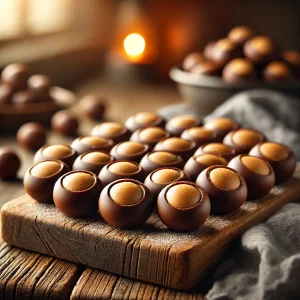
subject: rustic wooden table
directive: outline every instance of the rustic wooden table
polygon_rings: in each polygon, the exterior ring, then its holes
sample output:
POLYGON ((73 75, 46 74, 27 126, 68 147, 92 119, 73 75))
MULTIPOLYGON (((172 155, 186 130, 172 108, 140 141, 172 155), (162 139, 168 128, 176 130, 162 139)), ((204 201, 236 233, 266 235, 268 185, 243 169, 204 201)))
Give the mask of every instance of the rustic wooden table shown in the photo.
MULTIPOLYGON (((199 286, 192 290, 183 292, 170 289, 129 279, 65 261, 11 247, 0 239, 0 299, 119 299, 203 299, 203 287, 199 286)), ((141 85, 137 86, 115 86, 104 81, 92 80, 80 87, 77 92, 79 96, 93 92, 105 95, 109 99, 107 115, 109 119, 122 122, 129 116, 139 111, 154 111, 160 107, 169 104, 179 102, 180 98, 175 87, 141 85)), ((0 208, 6 202, 24 194, 22 183, 22 177, 32 162, 33 154, 21 149, 17 145, 14 137, 0 137, 0 145, 13 147, 19 154, 22 160, 22 166, 17 180, 8 182, 0 182, 0 208)), ((50 132, 48 143, 69 143, 72 139, 62 137, 50 132)), ((86 120, 81 122, 80 133, 85 136, 96 123, 86 120)))

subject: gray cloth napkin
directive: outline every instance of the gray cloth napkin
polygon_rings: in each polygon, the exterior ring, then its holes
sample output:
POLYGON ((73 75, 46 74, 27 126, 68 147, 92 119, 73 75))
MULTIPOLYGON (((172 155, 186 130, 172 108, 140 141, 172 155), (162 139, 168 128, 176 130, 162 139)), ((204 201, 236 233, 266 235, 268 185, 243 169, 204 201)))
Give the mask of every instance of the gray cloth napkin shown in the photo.
MULTIPOLYGON (((265 222, 248 230, 242 237, 241 244, 234 255, 216 268, 214 275, 214 283, 207 295, 207 300, 215 300, 234 299, 241 300, 248 299, 265 300, 284 299, 300 299, 300 204, 288 204, 278 213, 265 222)), ((295 152, 299 161, 300 157, 300 100, 280 93, 266 90, 253 90, 240 93, 232 97, 214 111, 211 115, 207 116, 206 120, 217 117, 230 117, 239 122, 245 127, 253 128, 261 131, 271 140, 289 145, 295 152)), ((176 115, 185 114, 195 114, 194 110, 186 104, 178 104, 170 107, 163 108, 158 112, 168 119, 176 115)))

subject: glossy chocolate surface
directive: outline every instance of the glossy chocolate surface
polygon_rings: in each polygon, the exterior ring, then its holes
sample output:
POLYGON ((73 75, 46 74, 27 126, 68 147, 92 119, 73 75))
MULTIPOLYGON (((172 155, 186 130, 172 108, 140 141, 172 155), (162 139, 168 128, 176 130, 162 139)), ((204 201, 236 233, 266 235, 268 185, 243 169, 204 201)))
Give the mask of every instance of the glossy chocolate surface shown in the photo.
POLYGON ((101 181, 104 185, 106 185, 116 180, 126 178, 135 179, 140 181, 144 181, 146 175, 144 171, 141 166, 137 163, 132 161, 120 160, 122 161, 113 161, 105 165, 101 170, 99 174, 99 177, 101 181))
POLYGON ((231 131, 239 128, 240 127, 238 123, 233 120, 229 118, 216 118, 205 122, 204 127, 205 128, 212 131, 216 132, 219 138, 222 139, 223 139, 224 136, 231 131))
POLYGON ((59 160, 44 160, 46 161, 39 162, 28 169, 24 177, 24 187, 26 191, 32 198, 41 203, 53 203, 53 189, 56 182, 62 175, 66 174, 69 170, 68 166, 59 160))
POLYGON ((117 143, 128 140, 131 134, 126 127, 119 123, 115 122, 104 122, 94 127, 90 134, 93 136, 97 136, 113 140, 116 144, 117 143))
POLYGON ((6 83, 0 83, 0 104, 10 104, 12 101, 12 97, 14 93, 14 88, 10 85, 6 83))
POLYGON ((36 75, 33 75, 28 78, 27 85, 30 90, 34 91, 35 94, 40 97, 46 97, 49 95, 49 91, 52 85, 52 83, 51 79, 47 76, 39 74, 34 74, 36 75))
POLYGON ((47 133, 46 130, 41 124, 33 122, 28 122, 30 123, 26 123, 19 128, 16 138, 17 138, 17 142, 22 146, 30 150, 36 150, 43 146, 46 142, 47 137, 47 133))
POLYGON ((102 137, 90 136, 85 136, 83 137, 79 137, 72 142, 71 147, 79 154, 83 154, 83 153, 95 150, 110 151, 114 145, 114 143, 111 139, 107 139, 102 137))
POLYGON ((14 151, 14 150, 7 147, 0 147, 0 179, 4 180, 16 177, 18 171, 21 165, 21 162, 18 156, 14 151))
POLYGON ((263 70, 263 77, 264 81, 272 83, 278 83, 286 81, 291 80, 292 76, 292 74, 291 69, 287 63, 280 61, 271 61, 263 70))
POLYGON ((146 173, 147 174, 148 174, 154 170, 159 168, 166 167, 174 167, 181 168, 184 166, 184 162, 180 155, 165 151, 153 151, 148 153, 144 156, 140 162, 141 167, 143 168, 146 173))
POLYGON ((291 149, 285 145, 277 143, 271 142, 264 142, 256 145, 250 150, 249 155, 251 155, 266 159, 269 162, 273 169, 275 174, 275 184, 281 183, 287 180, 292 177, 294 172, 296 168, 296 159, 295 155, 291 149))
POLYGON ((51 126, 53 130, 63 135, 69 136, 73 136, 76 135, 79 126, 79 122, 77 118, 77 117, 68 111, 64 110, 61 110, 54 114, 51 120, 51 126))
POLYGON ((269 163, 265 160, 255 157, 247 155, 239 155, 231 160, 227 166, 239 172, 243 177, 246 183, 248 190, 248 199, 257 199, 264 196, 268 194, 273 187, 275 182, 275 178, 273 170, 269 163))
POLYGON ((201 154, 212 154, 223 157, 225 159, 228 161, 229 161, 236 155, 236 151, 233 147, 220 143, 208 143, 210 144, 206 144, 199 147, 194 154, 194 156, 197 156, 201 154))
POLYGON ((196 184, 202 187, 209 197, 211 202, 211 211, 214 213, 231 213, 237 210, 242 206, 245 201, 247 197, 247 187, 245 182, 242 176, 236 171, 232 169, 225 166, 211 166, 204 170, 200 174, 196 180, 196 184))
POLYGON ((153 171, 147 176, 144 182, 144 183, 149 189, 154 196, 155 197, 157 197, 159 193, 164 187, 173 182, 178 181, 189 181, 191 180, 189 176, 184 172, 181 169, 172 167, 163 167, 165 168, 160 168, 153 171))
POLYGON ((54 159, 63 161, 67 166, 71 169, 74 162, 77 156, 77 155, 74 149, 67 145, 59 144, 55 144, 57 145, 47 145, 39 149, 36 153, 34 157, 34 163, 37 163, 45 160, 54 159))
POLYGON ((150 217, 155 203, 152 195, 148 188, 139 181, 125 178, 127 179, 121 179, 111 183, 104 188, 99 198, 99 212, 107 223, 113 226, 121 228, 128 228, 140 226, 150 217), (125 195, 125 190, 127 194, 125 195))
POLYGON ((181 137, 183 139, 193 141, 199 146, 216 141, 218 137, 216 132, 212 131, 213 130, 206 129, 203 127, 194 127, 187 129, 182 132, 181 137))
POLYGON ((30 73, 27 67, 23 64, 18 63, 14 63, 9 65, 4 68, 1 74, 1 78, 3 82, 8 83, 14 87, 16 89, 22 89, 26 88, 27 84, 27 81, 30 75, 30 73))
POLYGON ((165 123, 164 119, 162 117, 155 113, 147 112, 140 112, 128 118, 125 123, 126 128, 130 131, 133 132, 137 130, 142 128, 153 127, 164 127, 165 123))
POLYGON ((55 184, 53 192, 53 199, 57 209, 65 215, 69 217, 86 217, 90 216, 96 212, 98 208, 98 199, 103 187, 102 184, 97 176, 91 172, 87 171, 72 171, 67 173, 58 179, 55 184))
POLYGON ((105 99, 99 96, 95 95, 87 95, 80 101, 81 105, 81 107, 85 115, 94 120, 102 120, 105 112, 105 99))
POLYGON ((204 224, 209 216, 211 207, 209 198, 202 188, 191 182, 181 181, 174 182, 166 186, 159 194, 157 201, 157 212, 163 223, 168 227, 176 231, 191 231, 198 228, 204 224), (179 207, 175 207, 174 204, 178 204, 179 207))
POLYGON ((158 142, 165 139, 170 137, 170 135, 167 131, 162 128, 158 127, 150 127, 146 128, 140 129, 131 134, 130 141, 133 141, 149 145, 151 147, 155 146, 158 142))
POLYGON ((180 136, 183 132, 185 130, 189 128, 197 126, 200 124, 200 120, 197 118, 191 115, 183 115, 175 117, 174 117, 167 122, 165 128, 170 134, 172 136, 180 137, 180 136))

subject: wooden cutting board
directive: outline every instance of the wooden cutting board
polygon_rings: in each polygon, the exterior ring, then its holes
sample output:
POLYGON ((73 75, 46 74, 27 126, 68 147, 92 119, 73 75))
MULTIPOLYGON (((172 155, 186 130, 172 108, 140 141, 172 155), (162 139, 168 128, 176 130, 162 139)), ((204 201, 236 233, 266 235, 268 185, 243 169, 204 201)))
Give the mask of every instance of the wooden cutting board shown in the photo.
POLYGON ((1 212, 2 222, 2 235, 4 240, 11 245, 89 266, 121 275, 177 289, 187 289, 192 287, 200 281, 208 270, 221 260, 224 253, 234 239, 247 229, 271 216, 285 204, 300 199, 300 169, 298 165, 295 176, 287 182, 274 188, 269 195, 259 200, 246 202, 239 211, 229 215, 220 216, 212 215, 203 227, 196 231, 188 233, 179 233, 171 231, 163 225, 158 216, 154 213, 141 229, 123 230, 112 227, 105 223, 98 214, 91 219, 76 219, 63 216, 53 205, 39 204, 27 195, 9 202, 4 205, 1 212))

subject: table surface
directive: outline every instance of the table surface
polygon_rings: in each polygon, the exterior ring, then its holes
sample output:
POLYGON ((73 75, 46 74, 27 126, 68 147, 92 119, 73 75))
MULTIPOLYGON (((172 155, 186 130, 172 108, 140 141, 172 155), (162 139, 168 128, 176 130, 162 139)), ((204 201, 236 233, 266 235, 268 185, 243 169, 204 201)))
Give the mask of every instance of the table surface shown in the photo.
MULTIPOLYGON (((189 291, 182 292, 133 280, 57 259, 11 247, 0 239, 0 299, 12 299, 16 298, 27 299, 80 299, 203 299, 203 284, 189 291)), ((180 97, 176 90, 175 86, 156 86, 144 84, 126 86, 116 85, 106 81, 94 79, 84 83, 75 93, 80 97, 92 92, 106 97, 108 106, 107 119, 123 122, 131 115, 140 111, 154 111, 163 106, 180 102, 180 97)), ((22 161, 22 166, 16 181, 0 182, 0 208, 6 202, 24 194, 22 182, 22 177, 27 169, 32 163, 33 154, 18 147, 14 137, 0 137, 0 145, 14 148, 20 156, 22 161)), ((72 138, 62 137, 50 131, 48 143, 70 143, 72 138)), ((93 126, 97 123, 83 119, 80 125, 80 135, 87 135, 93 126)))

